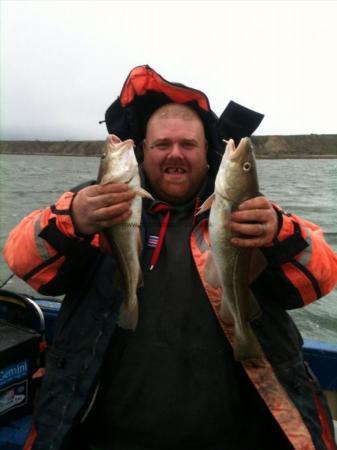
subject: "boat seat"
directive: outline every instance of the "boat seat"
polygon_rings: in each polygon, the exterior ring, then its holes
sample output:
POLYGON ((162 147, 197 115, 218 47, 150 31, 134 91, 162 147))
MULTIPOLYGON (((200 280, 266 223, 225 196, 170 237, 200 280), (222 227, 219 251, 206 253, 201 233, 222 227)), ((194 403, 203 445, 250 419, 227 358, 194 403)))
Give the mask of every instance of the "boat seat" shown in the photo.
POLYGON ((26 295, 8 291, 4 289, 0 289, 0 318, 5 320, 10 323, 16 325, 26 328, 32 329, 38 332, 44 337, 45 332, 45 319, 41 308, 37 303, 26 295))

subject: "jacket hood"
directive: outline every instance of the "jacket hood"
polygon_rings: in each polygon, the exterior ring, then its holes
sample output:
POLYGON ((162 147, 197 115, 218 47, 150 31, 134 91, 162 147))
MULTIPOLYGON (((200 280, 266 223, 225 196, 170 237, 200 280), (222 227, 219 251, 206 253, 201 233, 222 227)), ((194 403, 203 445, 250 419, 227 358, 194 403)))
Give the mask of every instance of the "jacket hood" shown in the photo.
POLYGON ((136 154, 138 161, 142 161, 142 148, 141 144, 145 136, 146 126, 148 120, 155 110, 168 103, 180 103, 185 104, 194 110, 200 117, 204 125, 206 138, 208 142, 208 162, 210 166, 210 173, 214 176, 217 172, 225 146, 221 139, 233 139, 237 144, 242 137, 249 136, 254 132, 261 122, 264 116, 231 100, 219 118, 211 109, 208 98, 203 92, 176 82, 170 82, 166 80, 148 65, 142 65, 132 69, 123 85, 120 95, 107 109, 105 115, 105 120, 108 132, 117 135, 123 140, 130 138, 134 140, 136 147, 136 154))

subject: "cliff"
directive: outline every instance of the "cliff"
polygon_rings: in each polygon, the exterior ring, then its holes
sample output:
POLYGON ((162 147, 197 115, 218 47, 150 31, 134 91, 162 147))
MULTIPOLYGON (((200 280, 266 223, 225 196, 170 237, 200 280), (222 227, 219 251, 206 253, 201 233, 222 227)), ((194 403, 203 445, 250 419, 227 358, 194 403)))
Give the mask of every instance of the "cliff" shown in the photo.
MULTIPOLYGON (((253 139, 256 149, 256 156, 259 158, 337 158, 337 134, 329 135, 323 135, 311 134, 309 135, 284 135, 254 136, 253 139)), ((86 156, 100 156, 104 141, 37 141, 0 141, 0 154, 30 154, 53 155, 86 156)))
POLYGON ((101 154, 101 151, 104 141, 38 141, 40 140, 32 141, 16 141, 0 141, 0 154, 24 154, 49 155, 80 156, 97 156, 101 154))
POLYGON ((252 138, 255 145, 257 157, 266 158, 337 158, 337 134, 327 135, 309 134, 311 135, 284 135, 256 136, 252 138))

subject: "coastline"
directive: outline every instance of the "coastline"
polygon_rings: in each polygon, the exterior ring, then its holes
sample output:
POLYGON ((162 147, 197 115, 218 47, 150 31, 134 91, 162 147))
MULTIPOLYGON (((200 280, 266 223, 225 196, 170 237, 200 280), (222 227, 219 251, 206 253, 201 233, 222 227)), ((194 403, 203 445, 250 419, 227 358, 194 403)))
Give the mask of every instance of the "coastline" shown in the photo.
MULTIPOLYGON (((280 135, 258 136, 252 136, 252 140, 254 144, 256 157, 259 159, 332 159, 337 158, 337 134, 329 135, 323 135, 311 134, 309 135, 280 135)), ((2 140, 0 143, 0 154, 24 155, 67 156, 89 156, 98 157, 101 155, 105 140, 82 141, 48 141, 32 140, 28 141, 20 140, 2 140)))
MULTIPOLYGON (((286 154, 274 156, 272 155, 265 155, 257 154, 256 159, 270 160, 279 159, 337 159, 337 155, 325 155, 319 154, 315 155, 315 154, 311 155, 301 154, 293 155, 295 154, 286 154)), ((12 152, 0 151, 0 155, 13 155, 17 156, 24 155, 38 156, 57 157, 61 156, 82 157, 100 157, 100 154, 89 154, 91 155, 83 154, 58 153, 54 152, 53 153, 43 152, 12 152)))

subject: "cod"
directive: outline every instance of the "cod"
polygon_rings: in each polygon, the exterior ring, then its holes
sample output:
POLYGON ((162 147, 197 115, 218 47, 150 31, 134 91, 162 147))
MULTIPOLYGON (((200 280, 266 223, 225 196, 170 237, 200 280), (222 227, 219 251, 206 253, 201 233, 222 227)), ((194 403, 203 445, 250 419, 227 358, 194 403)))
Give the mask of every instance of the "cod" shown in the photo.
POLYGON ((139 230, 141 218, 142 206, 142 197, 153 198, 148 192, 141 188, 138 166, 134 151, 134 142, 130 139, 122 142, 116 135, 108 135, 106 141, 101 158, 97 181, 100 184, 115 183, 126 183, 137 194, 132 202, 131 207, 132 214, 129 218, 120 224, 114 225, 103 231, 111 248, 112 253, 116 257, 126 295, 120 309, 119 319, 118 323, 121 328, 135 330, 138 320, 138 308, 137 289, 142 281, 142 277, 139 259, 140 249, 140 234, 139 230))
POLYGON ((231 238, 235 236, 230 229, 231 214, 236 210, 240 203, 259 194, 258 180, 252 141, 248 138, 243 138, 236 148, 233 140, 228 141, 215 181, 215 192, 201 207, 198 214, 210 208, 209 225, 209 231, 211 250, 206 266, 205 273, 206 279, 211 286, 221 288, 221 296, 220 317, 226 323, 234 325, 234 341, 233 346, 234 358, 239 361, 262 357, 262 349, 251 327, 251 321, 258 317, 261 312, 259 305, 250 288, 250 283, 252 275, 251 270, 255 263, 259 263, 259 272, 264 268, 265 263, 259 249, 238 247, 231 243, 231 238))

